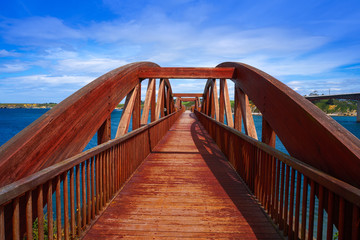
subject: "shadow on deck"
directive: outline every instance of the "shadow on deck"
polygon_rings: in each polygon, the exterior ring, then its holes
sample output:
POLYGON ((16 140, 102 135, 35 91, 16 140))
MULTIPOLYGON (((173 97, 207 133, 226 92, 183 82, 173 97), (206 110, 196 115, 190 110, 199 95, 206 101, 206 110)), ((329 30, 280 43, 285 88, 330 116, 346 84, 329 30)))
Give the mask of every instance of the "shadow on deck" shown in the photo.
POLYGON ((281 237, 250 193, 243 182, 214 142, 192 113, 185 112, 178 120, 143 163, 128 182, 86 234, 84 239, 116 239, 120 238, 143 239, 204 238, 281 239, 281 237))

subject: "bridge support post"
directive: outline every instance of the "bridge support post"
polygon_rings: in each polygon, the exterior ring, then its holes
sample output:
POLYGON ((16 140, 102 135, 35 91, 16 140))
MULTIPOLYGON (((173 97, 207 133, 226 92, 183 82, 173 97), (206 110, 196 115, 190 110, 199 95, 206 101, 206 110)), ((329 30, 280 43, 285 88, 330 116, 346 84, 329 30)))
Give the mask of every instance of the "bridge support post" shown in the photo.
POLYGON ((360 122, 360 101, 357 101, 357 122, 360 122))

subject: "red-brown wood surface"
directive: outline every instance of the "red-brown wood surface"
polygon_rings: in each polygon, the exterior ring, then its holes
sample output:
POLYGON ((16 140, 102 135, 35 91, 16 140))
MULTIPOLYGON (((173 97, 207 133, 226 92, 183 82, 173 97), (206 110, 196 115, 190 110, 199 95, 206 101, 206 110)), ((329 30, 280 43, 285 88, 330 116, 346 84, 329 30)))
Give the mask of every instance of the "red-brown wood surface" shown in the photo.
POLYGON ((75 93, 60 103, 6 143, 0 149, 0 187, 20 179, 74 155, 81 152, 115 107, 139 82, 137 71, 140 67, 159 67, 153 63, 144 62, 129 64, 116 69, 100 77, 75 93))
POLYGON ((261 112, 266 120, 279 137, 290 154, 294 157, 352 185, 360 188, 360 180, 359 176, 360 168, 360 140, 331 118, 325 115, 321 110, 281 82, 260 70, 245 64, 239 63, 222 63, 217 67, 235 67, 234 77, 232 79, 237 87, 241 88, 253 102, 261 112))
POLYGON ((181 237, 190 238, 202 238, 265 239, 280 239, 280 237, 256 202, 250 195, 247 189, 214 142, 191 113, 185 112, 148 157, 123 189, 88 232, 84 239, 115 239, 120 238, 143 239, 163 238, 172 239, 181 237))
POLYGON ((234 69, 233 67, 225 68, 205 68, 183 67, 149 67, 145 66, 145 67, 140 68, 138 74, 140 78, 160 78, 185 79, 192 78, 197 79, 220 78, 233 78, 234 69))

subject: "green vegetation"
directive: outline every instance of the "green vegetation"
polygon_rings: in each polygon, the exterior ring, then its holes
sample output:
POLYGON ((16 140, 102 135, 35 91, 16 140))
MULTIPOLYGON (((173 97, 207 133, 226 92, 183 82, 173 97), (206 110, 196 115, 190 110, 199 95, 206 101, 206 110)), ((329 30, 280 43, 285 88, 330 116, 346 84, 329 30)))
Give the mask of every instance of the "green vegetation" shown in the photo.
MULTIPOLYGON (((19 108, 51 108, 58 104, 54 103, 0 103, 0 108, 12 108, 10 109, 19 108)), ((117 108, 123 108, 124 104, 119 104, 118 103, 117 108)), ((142 107, 143 105, 143 101, 141 105, 142 107)))
POLYGON ((352 100, 347 100, 327 99, 323 99, 321 100, 315 101, 314 104, 323 111, 328 114, 350 115, 354 115, 356 111, 357 107, 357 102, 352 100))
POLYGON ((37 103, 33 104, 25 103, 0 103, 0 108, 51 108, 55 106, 57 104, 55 103, 40 103, 42 104, 37 103))
MULTIPOLYGON (((44 238, 45 240, 49 239, 48 225, 48 221, 47 216, 48 215, 44 216, 43 220, 44 238)), ((38 219, 37 217, 33 224, 33 233, 32 231, 33 239, 35 240, 39 239, 38 228, 38 219)), ((55 220, 53 223, 53 239, 57 239, 57 225, 55 220)), ((26 238, 27 237, 23 238, 26 239, 26 238)))

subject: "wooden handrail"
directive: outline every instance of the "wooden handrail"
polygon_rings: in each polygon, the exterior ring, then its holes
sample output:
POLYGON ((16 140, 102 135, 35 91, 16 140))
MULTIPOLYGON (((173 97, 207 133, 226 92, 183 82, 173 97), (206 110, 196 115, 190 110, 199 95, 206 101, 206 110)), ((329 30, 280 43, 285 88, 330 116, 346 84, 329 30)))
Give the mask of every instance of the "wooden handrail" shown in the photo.
POLYGON ((258 141, 198 111, 195 111, 196 116, 218 145, 223 153, 227 156, 229 161, 245 182, 278 227, 290 239, 313 239, 315 232, 315 228, 317 224, 316 239, 322 239, 325 234, 322 229, 326 227, 326 239, 332 239, 334 231, 333 226, 337 226, 339 239, 358 239, 359 235, 360 209, 360 189, 353 186, 317 169, 266 144, 258 141), (314 215, 318 213, 316 225, 314 215), (324 211, 328 213, 325 217, 324 211))
POLYGON ((249 143, 274 157, 297 170, 306 176, 312 179, 338 195, 343 196, 347 200, 355 204, 360 207, 360 189, 353 186, 332 176, 309 165, 289 155, 284 153, 279 150, 272 147, 249 136, 213 119, 205 114, 195 110, 195 112, 199 117, 199 114, 204 117, 208 120, 219 126, 225 130, 233 134, 249 143))
POLYGON ((64 237, 66 239, 80 237, 83 233, 99 215, 112 198, 122 187, 128 179, 161 139, 185 109, 183 108, 179 110, 145 126, 139 128, 121 137, 109 141, 40 171, 4 187, 0 189, 0 240, 7 238, 19 238, 26 234, 28 238, 32 238, 33 222, 37 217, 39 226, 38 231, 39 239, 43 239, 45 232, 54 235, 53 221, 52 212, 56 211, 57 239, 64 237), (45 218, 43 206, 47 203, 48 229, 44 229, 44 222, 45 218), (56 194, 55 205, 53 207, 53 190, 56 194), (22 222, 26 225, 26 229, 20 227, 22 222), (60 190, 63 185, 63 191, 60 190))
MULTIPOLYGON (((360 180, 359 176, 360 168, 360 140, 333 119, 329 117, 313 104, 307 100, 302 96, 275 78, 256 68, 243 63, 229 62, 218 64, 217 68, 224 68, 235 67, 234 75, 231 79, 234 83, 236 89, 240 89, 253 103, 261 113, 269 128, 275 132, 286 148, 290 155, 306 163, 358 188, 360 187, 360 180)), ((250 123, 251 113, 247 114, 246 106, 243 107, 247 115, 241 114, 243 119, 250 123)), ((252 126, 248 126, 250 134, 252 126)))
POLYGON ((30 190, 31 190, 44 183, 54 176, 58 174, 68 170, 78 164, 102 152, 139 134, 143 132, 148 130, 154 126, 179 113, 179 110, 156 121, 137 129, 126 134, 121 137, 114 139, 85 151, 51 166, 45 169, 39 171, 29 176, 0 188, 0 205, 6 203, 16 197, 21 195, 30 190))

